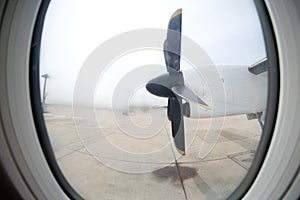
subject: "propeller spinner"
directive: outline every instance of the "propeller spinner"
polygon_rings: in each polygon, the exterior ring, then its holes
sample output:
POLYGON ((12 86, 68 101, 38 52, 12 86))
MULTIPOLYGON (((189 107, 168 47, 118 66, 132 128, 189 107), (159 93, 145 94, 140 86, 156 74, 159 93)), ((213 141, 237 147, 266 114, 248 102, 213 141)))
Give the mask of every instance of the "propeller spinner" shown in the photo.
POLYGON ((196 103, 205 108, 210 109, 210 107, 200 98, 195 94, 184 84, 184 80, 182 72, 180 70, 181 37, 182 17, 182 9, 178 9, 171 17, 169 21, 167 37, 164 43, 163 51, 166 65, 168 73, 163 74, 151 80, 147 83, 146 88, 149 92, 157 96, 164 97, 168 97, 168 118, 171 122, 172 134, 177 149, 180 154, 185 155, 185 138, 184 131, 183 108, 182 99, 187 101, 196 103))

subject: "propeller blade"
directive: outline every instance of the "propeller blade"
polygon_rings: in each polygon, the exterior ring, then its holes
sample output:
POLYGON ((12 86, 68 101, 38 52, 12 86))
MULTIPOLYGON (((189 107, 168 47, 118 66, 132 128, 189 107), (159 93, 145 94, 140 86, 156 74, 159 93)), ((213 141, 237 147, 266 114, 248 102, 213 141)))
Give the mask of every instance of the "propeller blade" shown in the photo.
POLYGON ((182 99, 177 97, 170 97, 168 101, 168 117, 171 122, 172 134, 177 151, 182 155, 185 155, 185 143, 184 126, 184 122, 182 110, 182 99))
POLYGON ((182 9, 178 9, 171 17, 169 21, 168 28, 167 39, 165 40, 163 49, 164 51, 165 62, 167 67, 167 71, 170 72, 171 68, 173 70, 179 71, 180 69, 180 61, 181 41, 181 37, 182 17, 182 9))
POLYGON ((207 109, 211 109, 209 105, 208 105, 199 97, 191 90, 186 86, 184 85, 178 85, 171 88, 174 93, 187 101, 190 101, 196 103, 201 106, 207 109))

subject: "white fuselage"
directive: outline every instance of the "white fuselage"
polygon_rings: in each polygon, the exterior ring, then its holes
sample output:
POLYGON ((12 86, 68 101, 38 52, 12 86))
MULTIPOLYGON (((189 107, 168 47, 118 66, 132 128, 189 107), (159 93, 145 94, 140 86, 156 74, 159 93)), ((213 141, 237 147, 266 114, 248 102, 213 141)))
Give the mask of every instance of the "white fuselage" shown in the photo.
MULTIPOLYGON (((217 117, 242 114, 247 114, 260 112, 266 109, 268 81, 267 80, 267 71, 258 75, 255 75, 249 72, 247 66, 233 66, 221 65, 219 66, 214 66, 219 75, 211 77, 207 76, 199 70, 202 75, 200 75, 191 69, 183 70, 185 81, 194 91, 198 95, 210 105, 213 108, 210 110, 203 108, 196 104, 190 102, 190 118, 198 118, 217 117), (223 96, 219 94, 223 92, 223 96), (211 95, 215 92, 216 95, 211 95)), ((212 67, 211 65, 206 67, 212 67)))

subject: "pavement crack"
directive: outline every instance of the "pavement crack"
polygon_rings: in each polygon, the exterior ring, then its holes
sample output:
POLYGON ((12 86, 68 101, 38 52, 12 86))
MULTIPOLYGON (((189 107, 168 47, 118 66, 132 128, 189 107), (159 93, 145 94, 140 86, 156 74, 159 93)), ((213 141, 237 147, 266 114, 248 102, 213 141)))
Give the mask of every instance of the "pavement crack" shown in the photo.
MULTIPOLYGON (((180 170, 178 161, 177 161, 174 150, 172 147, 172 145, 171 146, 172 154, 173 154, 175 162, 174 164, 176 165, 176 168, 178 172, 178 176, 179 176, 183 191, 184 192, 185 200, 187 200, 187 196, 186 191, 183 180, 180 170)), ((165 126, 167 135, 169 132, 168 133, 168 128, 166 127, 165 126)), ((173 143, 172 142, 169 136, 168 139, 169 139, 171 144, 173 143)))
POLYGON ((186 191, 183 180, 180 170, 179 165, 177 161, 177 159, 175 159, 176 165, 177 170, 179 175, 180 181, 182 185, 183 193, 184 191, 185 199, 187 200, 187 196, 186 191))

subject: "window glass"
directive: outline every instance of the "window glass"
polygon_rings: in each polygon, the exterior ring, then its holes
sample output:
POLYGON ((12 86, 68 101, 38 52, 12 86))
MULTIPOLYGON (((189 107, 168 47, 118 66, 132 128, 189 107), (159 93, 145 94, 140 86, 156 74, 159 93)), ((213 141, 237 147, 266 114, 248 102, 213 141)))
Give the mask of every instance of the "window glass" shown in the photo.
POLYGON ((261 25, 254 3, 250 0, 208 1, 172 1, 164 2, 156 0, 147 2, 135 0, 129 2, 117 0, 107 2, 95 1, 53 1, 49 5, 43 30, 40 56, 41 98, 46 126, 55 156, 62 171, 71 185, 86 199, 225 199, 238 187, 250 168, 260 139, 264 122, 267 98, 267 86, 268 82, 265 46, 261 25), (181 34, 172 30, 178 31, 180 26, 181 34), (178 46, 180 50, 175 56, 178 46))

